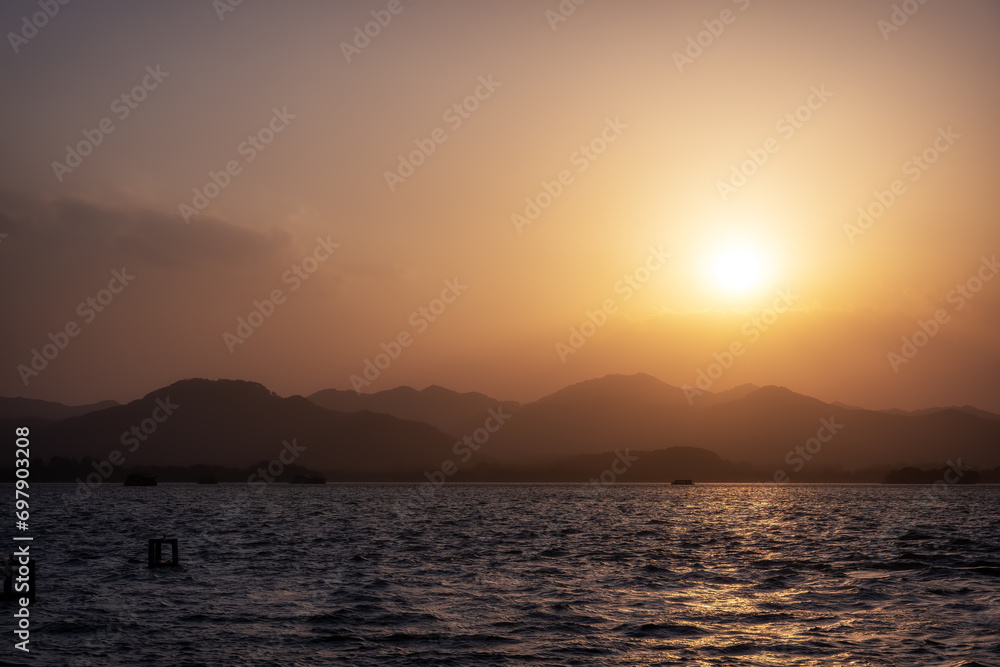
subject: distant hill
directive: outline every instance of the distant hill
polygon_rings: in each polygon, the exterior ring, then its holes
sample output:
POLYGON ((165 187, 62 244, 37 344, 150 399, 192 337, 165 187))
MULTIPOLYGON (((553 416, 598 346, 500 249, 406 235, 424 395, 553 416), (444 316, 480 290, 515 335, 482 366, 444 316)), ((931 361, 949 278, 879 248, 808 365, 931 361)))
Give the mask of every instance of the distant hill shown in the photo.
POLYGON ((681 389, 669 385, 650 375, 640 373, 632 375, 613 374, 571 385, 544 397, 529 405, 549 407, 562 406, 578 406, 584 404, 600 404, 663 405, 686 406, 690 404, 681 389))
POLYGON ((305 449, 293 461, 298 465, 325 471, 418 471, 439 465, 443 459, 451 456, 452 438, 429 425, 368 412, 346 414, 324 409, 300 396, 282 398, 261 385, 242 381, 183 380, 130 403, 36 427, 32 435, 32 455, 44 458, 89 456, 103 461, 113 449, 122 452, 126 466, 183 466, 195 464, 237 467, 278 459, 284 450, 283 441, 293 442, 305 449), (166 416, 164 406, 173 406, 166 416), (153 417, 164 419, 158 424, 153 417))
POLYGON ((966 405, 967 406, 936 407, 923 409, 912 411, 907 411, 899 409, 893 409, 883 410, 884 413, 902 416, 918 416, 932 414, 946 410, 953 410, 963 412, 987 419, 1000 420, 1000 414, 990 412, 966 405))
POLYGON ((694 403, 695 407, 707 407, 712 405, 716 405, 740 399, 760 389, 760 387, 754 384, 747 383, 728 390, 715 393, 707 392, 696 397, 694 403))
POLYGON ((784 469, 795 479, 794 460, 802 459, 803 467, 830 466, 853 470, 877 466, 917 465, 935 467, 957 457, 977 466, 994 467, 1000 464, 1000 421, 960 410, 946 409, 927 414, 907 416, 836 406, 775 386, 752 389, 742 397, 701 407, 688 405, 681 390, 644 375, 610 376, 571 387, 524 406, 490 441, 483 454, 503 464, 542 465, 573 455, 599 453, 611 447, 630 447, 634 450, 654 450, 684 445, 711 450, 728 459, 777 470, 784 469), (814 454, 795 454, 821 429, 824 418, 844 427, 814 454))
POLYGON ((788 470, 787 455, 817 435, 824 419, 843 427, 805 464, 840 466, 850 470, 873 466, 918 465, 936 467, 960 457, 967 464, 992 467, 1000 464, 1000 422, 953 410, 944 410, 924 415, 907 417, 872 411, 840 408, 780 387, 764 387, 740 400, 707 409, 676 430, 676 435, 696 446, 709 446, 721 455, 757 462, 765 462, 788 470))
POLYGON ((457 439, 472 432, 483 425, 489 410, 502 406, 505 413, 514 414, 521 405, 512 401, 500 401, 480 393, 459 393, 435 385, 419 390, 404 386, 371 394, 331 389, 319 391, 309 396, 309 400, 323 408, 350 413, 367 410, 373 412, 391 415, 397 418, 425 422, 457 439))
MULTIPOLYGON (((502 403, 482 394, 453 392, 435 385, 420 391, 407 387, 371 394, 326 390, 309 397, 281 397, 259 384, 245 381, 192 379, 178 382, 125 405, 106 403, 67 409, 84 412, 63 418, 25 415, 25 406, 38 410, 38 402, 4 399, 17 418, 0 417, 0 429, 29 424, 34 458, 61 460, 52 470, 72 471, 86 455, 100 463, 117 449, 126 460, 116 468, 218 466, 239 470, 290 455, 284 441, 306 448, 294 457, 294 465, 323 472, 332 480, 419 480, 454 463, 449 479, 579 481, 598 476, 612 464, 608 451, 645 452, 628 473, 630 481, 662 481, 683 477, 716 481, 767 481, 782 476, 791 481, 881 481, 890 470, 911 467, 936 471, 951 462, 984 471, 1000 467, 1000 418, 973 408, 946 408, 901 414, 826 403, 782 387, 746 385, 715 394, 705 392, 691 406, 682 391, 649 375, 610 375, 575 384, 528 404, 502 403), (482 430, 489 412, 498 407, 511 416, 495 433, 482 430), (455 442, 478 431, 485 438, 474 448, 455 442)), ((59 414, 58 408, 45 407, 47 415, 59 414)))
POLYGON ((665 421, 692 410, 682 391, 644 373, 631 376, 613 375, 572 385, 531 403, 522 405, 520 410, 489 442, 484 454, 500 462, 528 464, 544 464, 575 455, 597 453, 619 446, 650 450, 681 443, 667 442, 662 438, 665 421))
POLYGON ((14 398, 0 397, 0 419, 9 419, 14 420, 32 418, 38 418, 55 421, 96 411, 119 405, 116 401, 109 400, 87 405, 70 406, 59 403, 18 397, 14 398))
POLYGON ((883 482, 889 484, 933 484, 937 483, 954 484, 976 484, 981 482, 996 483, 1000 480, 1000 469, 988 470, 982 472, 974 470, 961 470, 961 475, 957 474, 957 470, 947 467, 935 470, 923 470, 912 467, 908 467, 900 469, 888 471, 883 482))

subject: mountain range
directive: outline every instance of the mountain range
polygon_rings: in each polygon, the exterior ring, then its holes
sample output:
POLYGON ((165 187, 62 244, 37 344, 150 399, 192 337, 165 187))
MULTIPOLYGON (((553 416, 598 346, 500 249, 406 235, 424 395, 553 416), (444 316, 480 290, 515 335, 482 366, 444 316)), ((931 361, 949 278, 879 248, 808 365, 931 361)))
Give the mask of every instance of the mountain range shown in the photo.
POLYGON ((323 472, 333 479, 374 480, 515 480, 582 481, 597 478, 622 456, 639 458, 620 478, 624 481, 668 481, 674 477, 694 477, 707 481, 854 481, 905 466, 938 469, 949 463, 986 470, 1000 466, 1000 416, 967 406, 914 411, 877 411, 823 402, 781 387, 745 385, 720 393, 704 393, 691 405, 684 392, 647 374, 607 376, 575 384, 525 405, 433 386, 421 390, 405 387, 369 394, 329 389, 308 396, 281 397, 258 383, 234 380, 185 379, 123 405, 108 401, 87 406, 70 406, 18 398, 0 398, 0 423, 7 427, 30 425, 33 460, 88 461, 91 468, 122 470, 159 467, 224 466, 239 469, 276 462, 323 472))
POLYGON ((369 411, 386 414, 402 419, 425 422, 454 437, 458 438, 480 426, 488 410, 499 406, 507 412, 516 412, 520 407, 519 403, 512 401, 499 401, 480 393, 459 393, 433 385, 421 390, 405 386, 370 394, 360 393, 348 390, 330 389, 319 391, 309 396, 309 400, 327 409, 343 412, 369 411))

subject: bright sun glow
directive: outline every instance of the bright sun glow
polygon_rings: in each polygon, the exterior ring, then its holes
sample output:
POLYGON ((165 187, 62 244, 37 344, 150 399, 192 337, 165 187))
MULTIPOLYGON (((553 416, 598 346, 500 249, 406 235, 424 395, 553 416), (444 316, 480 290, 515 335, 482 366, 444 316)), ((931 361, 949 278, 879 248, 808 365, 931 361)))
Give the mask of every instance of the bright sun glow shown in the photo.
POLYGON ((760 285, 764 278, 765 268, 763 260, 759 253, 748 247, 732 247, 721 252, 714 257, 712 268, 712 275, 718 287, 727 292, 737 294, 747 293, 760 285))

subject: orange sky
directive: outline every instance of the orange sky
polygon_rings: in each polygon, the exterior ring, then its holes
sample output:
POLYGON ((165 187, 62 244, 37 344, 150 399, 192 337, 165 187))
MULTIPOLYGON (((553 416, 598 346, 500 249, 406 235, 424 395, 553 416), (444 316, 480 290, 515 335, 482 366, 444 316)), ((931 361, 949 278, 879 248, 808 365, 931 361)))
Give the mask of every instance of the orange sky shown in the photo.
POLYGON ((363 391, 434 384, 528 401, 572 382, 609 373, 648 372, 673 385, 692 384, 721 357, 712 391, 752 381, 873 408, 966 404, 1000 412, 1000 284, 986 262, 1000 251, 996 189, 1000 148, 1000 5, 986 0, 907 4, 913 15, 893 14, 893 2, 587 2, 565 17, 554 2, 246 2, 220 17, 211 2, 71 2, 32 32, 35 2, 6 2, 0 9, 8 49, 0 59, 3 140, 0 165, 0 272, 4 321, 0 393, 72 402, 131 398, 186 376, 256 379, 283 395, 347 387, 372 363, 363 391), (717 257, 734 248, 755 262, 762 275, 743 291, 730 292, 711 274, 717 257), (240 343, 237 323, 277 291, 281 303, 240 343), (899 362, 921 322, 933 332, 899 362), (136 277, 104 294, 116 269, 136 277), (876 212, 885 212, 856 228, 859 207, 876 212), (67 147, 82 143, 87 156, 67 158, 67 147), (51 360, 31 359, 48 343, 51 360))

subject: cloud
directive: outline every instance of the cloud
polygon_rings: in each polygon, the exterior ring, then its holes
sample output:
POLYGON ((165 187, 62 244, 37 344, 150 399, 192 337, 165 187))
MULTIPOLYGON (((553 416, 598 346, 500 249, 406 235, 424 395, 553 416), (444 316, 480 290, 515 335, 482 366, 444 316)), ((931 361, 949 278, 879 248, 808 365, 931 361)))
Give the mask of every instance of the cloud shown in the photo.
MULTIPOLYGON (((9 235, 5 242, 16 249, 16 257, 35 262, 44 256, 62 256, 67 253, 83 258, 107 255, 126 258, 133 263, 144 263, 163 269, 173 269, 215 264, 269 263, 285 254, 292 245, 293 235, 285 230, 253 231, 217 218, 206 217, 191 225, 184 224, 178 217, 143 208, 112 208, 70 198, 48 201, 0 192, 0 231, 9 235)), ((17 260, 8 259, 1 264, 11 267, 17 260)))

